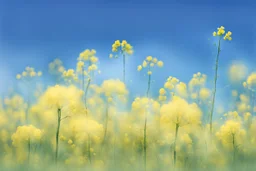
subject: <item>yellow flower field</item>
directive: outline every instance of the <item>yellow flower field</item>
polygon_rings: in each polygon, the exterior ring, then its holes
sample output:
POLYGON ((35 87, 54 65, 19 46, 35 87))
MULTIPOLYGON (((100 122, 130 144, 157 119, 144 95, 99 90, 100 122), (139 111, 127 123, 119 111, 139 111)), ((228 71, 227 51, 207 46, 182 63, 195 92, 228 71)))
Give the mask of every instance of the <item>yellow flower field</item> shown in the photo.
POLYGON ((72 68, 66 68, 61 59, 55 59, 48 66, 49 74, 55 78, 55 85, 49 85, 38 82, 38 77, 44 77, 47 73, 43 73, 32 67, 27 67, 16 75, 17 84, 25 85, 25 90, 21 91, 17 90, 10 92, 8 96, 0 99, 0 170, 4 171, 11 170, 68 170, 131 171, 139 171, 192 170, 196 171, 205 170, 256 170, 256 113, 255 98, 256 75, 254 71, 244 78, 246 66, 241 64, 233 65, 229 71, 230 84, 238 84, 242 89, 226 89, 230 95, 231 101, 225 105, 230 106, 229 111, 220 111, 215 105, 218 79, 219 63, 222 59, 221 50, 223 42, 232 41, 233 34, 222 26, 212 33, 217 42, 216 47, 216 61, 214 69, 215 78, 210 88, 206 86, 209 81, 204 73, 191 73, 191 78, 189 82, 185 82, 171 75, 161 74, 167 78, 158 91, 158 97, 153 97, 152 88, 155 70, 160 70, 168 64, 161 60, 161 56, 148 56, 136 66, 138 74, 146 74, 147 81, 143 84, 147 85, 147 89, 134 99, 128 98, 131 91, 127 88, 126 71, 126 59, 136 52, 134 47, 127 40, 116 40, 110 48, 109 60, 119 60, 122 65, 122 78, 105 80, 100 84, 95 83, 95 79, 101 72, 99 62, 101 57, 97 58, 97 52, 93 48, 82 51, 77 59, 77 65, 72 68), (31 87, 32 83, 37 85, 36 89, 31 87))

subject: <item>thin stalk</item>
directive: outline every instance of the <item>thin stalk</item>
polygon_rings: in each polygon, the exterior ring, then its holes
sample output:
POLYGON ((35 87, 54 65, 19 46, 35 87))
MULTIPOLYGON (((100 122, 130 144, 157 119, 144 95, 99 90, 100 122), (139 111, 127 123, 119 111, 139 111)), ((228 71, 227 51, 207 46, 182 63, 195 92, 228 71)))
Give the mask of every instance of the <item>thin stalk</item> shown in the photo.
POLYGON ((108 103, 107 101, 106 114, 105 127, 103 140, 102 145, 102 149, 105 144, 107 135, 108 121, 108 114, 109 116, 108 107, 108 103))
POLYGON ((91 146, 91 141, 90 134, 88 134, 88 140, 87 144, 88 154, 88 158, 91 165, 91 150, 90 152, 91 146))
POLYGON ((60 130, 61 116, 61 110, 59 107, 57 111, 58 113, 57 127, 56 134, 56 145, 55 158, 56 166, 58 162, 58 157, 59 143, 59 134, 60 130))
POLYGON ((149 97, 150 86, 151 80, 151 75, 149 75, 148 80, 148 86, 147 93, 147 97, 149 97))
POLYGON ((176 165, 176 160, 177 156, 176 145, 178 135, 179 125, 180 124, 176 123, 175 130, 175 134, 174 147, 174 154, 173 152, 174 158, 174 168, 176 165))
POLYGON ((85 106, 87 106, 87 95, 91 81, 91 79, 89 78, 87 83, 84 96, 86 96, 84 98, 85 106))
POLYGON ((28 143, 28 167, 30 163, 30 159, 31 147, 31 141, 29 136, 28 143))
POLYGON ((82 67, 82 87, 81 88, 83 92, 84 90, 85 85, 84 76, 84 67, 82 67))
POLYGON ((114 141, 114 146, 113 147, 114 149, 113 150, 114 164, 114 168, 116 168, 116 135, 114 141))
MULTIPOLYGON (((145 114, 144 130, 144 136, 143 143, 144 147, 143 145, 144 159, 144 171, 148 170, 147 169, 146 167, 147 163, 147 134, 146 136, 147 132, 147 110, 145 114)), ((149 75, 148 80, 148 85, 147 91, 146 93, 148 99, 149 96, 150 87, 151 79, 151 75, 149 75)), ((149 66, 149 70, 150 72, 150 68, 149 66)))
POLYGON ((147 117, 145 117, 144 130, 144 141, 143 142, 144 146, 143 150, 144 148, 143 152, 144 150, 144 171, 148 170, 146 169, 147 159, 147 135, 146 137, 147 129, 147 117))
POLYGON ((221 38, 220 36, 218 43, 218 49, 216 59, 215 67, 215 71, 214 86, 213 92, 212 105, 210 115, 210 132, 212 135, 212 120, 214 109, 215 100, 216 92, 217 81, 218 75, 218 69, 219 57, 221 49, 220 48, 221 42, 221 38))
POLYGON ((254 91, 251 91, 252 97, 252 103, 251 101, 252 105, 252 113, 251 111, 252 115, 254 115, 254 111, 255 101, 255 96, 254 91))
POLYGON ((28 124, 29 124, 29 118, 28 120, 29 114, 30 100, 30 82, 26 82, 28 83, 27 86, 28 87, 27 92, 27 106, 25 116, 25 123, 28 124))
POLYGON ((235 134, 232 134, 232 138, 233 152, 233 163, 235 164, 236 151, 235 140, 235 134))
POLYGON ((123 81, 125 84, 125 64, 126 60, 125 62, 125 56, 124 52, 122 52, 123 58, 123 81))

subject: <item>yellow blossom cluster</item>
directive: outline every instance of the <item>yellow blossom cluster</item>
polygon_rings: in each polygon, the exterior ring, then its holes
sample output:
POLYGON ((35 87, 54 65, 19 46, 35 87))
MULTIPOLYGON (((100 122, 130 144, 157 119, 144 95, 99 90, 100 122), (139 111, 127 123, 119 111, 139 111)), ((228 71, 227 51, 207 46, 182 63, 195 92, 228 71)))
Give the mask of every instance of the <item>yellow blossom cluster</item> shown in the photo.
POLYGON ((81 98, 82 100, 83 92, 76 87, 72 85, 72 86, 65 87, 67 86, 54 85, 56 86, 49 87, 46 91, 39 99, 39 103, 44 106, 54 107, 55 109, 65 107, 72 107, 74 103, 77 104, 78 104, 82 103, 81 98))
POLYGON ((80 54, 77 60, 80 61, 85 61, 83 62, 88 61, 90 61, 88 62, 94 63, 98 62, 98 58, 94 55, 96 55, 96 50, 93 49, 89 50, 91 49, 87 49, 82 52, 80 54))
POLYGON ((128 91, 125 84, 121 81, 119 80, 109 79, 111 80, 106 80, 102 83, 101 88, 101 92, 104 93, 105 97, 107 98, 108 102, 112 102, 115 97, 119 99, 120 100, 124 101, 126 99, 126 95, 128 95, 128 91))
POLYGON ((178 124, 181 126, 183 126, 189 124, 198 124, 201 122, 201 118, 202 112, 200 108, 194 103, 190 104, 184 99, 176 96, 173 100, 168 103, 163 105, 160 110, 161 118, 161 123, 177 124, 178 124))
POLYGON ((247 78, 245 82, 243 82, 244 89, 245 88, 247 88, 254 91, 254 90, 256 86, 256 72, 252 72, 247 78))
POLYGON ((216 134, 216 135, 219 139, 223 145, 225 147, 232 150, 240 145, 243 145, 246 132, 243 128, 241 122, 232 120, 228 120, 223 126, 222 125, 220 129, 216 134))
POLYGON ((137 70, 140 71, 144 68, 148 68, 148 70, 147 74, 150 75, 152 74, 152 72, 151 68, 155 67, 153 66, 163 67, 164 63, 161 61, 160 61, 156 58, 151 56, 147 56, 145 60, 144 60, 142 64, 137 67, 137 70))
POLYGON ((62 75, 62 74, 65 70, 65 69, 61 60, 57 58, 58 59, 56 59, 52 62, 50 63, 48 67, 49 69, 49 73, 56 75, 62 75))
POLYGON ((69 69, 66 71, 67 70, 63 71, 63 75, 62 76, 66 82, 71 83, 73 82, 71 81, 73 81, 77 82, 78 80, 78 79, 77 75, 73 69, 69 69))
POLYGON ((40 71, 36 72, 34 68, 30 67, 26 67, 24 71, 20 74, 18 74, 16 75, 16 79, 20 79, 25 78, 23 79, 27 78, 28 79, 34 77, 38 77, 42 76, 42 72, 40 71))
POLYGON ((234 63, 229 67, 228 74, 230 81, 232 81, 234 83, 239 83, 246 78, 246 77, 248 70, 248 69, 245 64, 241 63, 234 63))
POLYGON ((19 126, 16 131, 12 136, 12 144, 17 147, 17 146, 24 145, 25 142, 30 142, 28 141, 32 142, 30 143, 38 141, 42 138, 43 132, 43 131, 37 128, 32 125, 26 125, 24 126, 19 126))
POLYGON ((180 96, 186 98, 188 94, 187 90, 187 86, 184 82, 180 82, 180 80, 175 77, 169 76, 166 81, 164 85, 164 88, 161 88, 159 91, 159 95, 158 99, 161 101, 165 101, 167 99, 167 95, 166 91, 164 94, 165 89, 169 91, 171 99, 173 97, 175 93, 180 96))
MULTIPOLYGON (((133 48, 129 43, 128 44, 126 40, 122 40, 122 42, 119 41, 121 40, 116 40, 112 46, 112 52, 118 52, 120 50, 122 54, 127 53, 125 54, 132 55, 133 53, 133 48)), ((111 55, 108 57, 112 58, 113 56, 113 54, 109 54, 111 55)))
POLYGON ((225 29, 222 25, 221 27, 217 28, 217 32, 215 31, 213 32, 213 36, 223 36, 225 34, 225 36, 223 38, 224 40, 228 40, 231 41, 232 39, 231 34, 232 36, 232 32, 228 31, 226 34, 225 33, 225 29))
POLYGON ((199 88, 205 85, 207 78, 207 76, 206 75, 199 72, 195 74, 194 73, 192 79, 190 80, 188 84, 189 86, 189 88, 191 92, 198 88, 199 88))
MULTIPOLYGON (((94 72, 94 71, 98 70, 97 62, 99 61, 98 57, 94 56, 96 55, 96 50, 92 49, 87 49, 81 53, 77 60, 78 60, 77 64, 77 68, 76 69, 78 73, 84 75, 84 76, 88 76, 90 78, 94 72)), ((99 71, 98 71, 99 73, 101 72, 99 71)))

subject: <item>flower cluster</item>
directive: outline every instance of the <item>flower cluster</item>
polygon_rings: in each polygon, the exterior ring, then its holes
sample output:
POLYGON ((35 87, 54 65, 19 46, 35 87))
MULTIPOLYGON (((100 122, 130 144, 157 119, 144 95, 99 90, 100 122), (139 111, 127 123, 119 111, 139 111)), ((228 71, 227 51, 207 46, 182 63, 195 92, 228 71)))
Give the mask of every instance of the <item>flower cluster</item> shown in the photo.
POLYGON ((243 82, 243 85, 244 87, 254 91, 254 90, 256 86, 256 72, 252 72, 247 78, 245 82, 243 82))
MULTIPOLYGON (((126 40, 122 40, 122 42, 119 41, 121 40, 116 40, 112 46, 112 52, 116 52, 120 51, 122 54, 126 54, 131 55, 133 54, 133 48, 129 43, 128 44, 126 40)), ((113 54, 109 54, 111 55, 108 57, 113 58, 113 54)), ((114 56, 117 57, 119 56, 114 56)))
POLYGON ((226 40, 227 40, 231 41, 232 39, 231 34, 232 36, 232 32, 228 31, 225 35, 225 29, 222 25, 221 27, 217 28, 217 32, 215 31, 213 32, 213 36, 220 36, 220 37, 224 35, 223 39, 226 40))
POLYGON ((141 66, 140 64, 137 68, 138 71, 140 71, 144 68, 148 68, 148 70, 147 74, 150 75, 152 74, 151 68, 152 68, 156 65, 159 67, 163 67, 164 63, 163 62, 158 60, 157 58, 153 58, 152 56, 147 56, 145 60, 143 62, 141 66))
POLYGON ((159 98, 158 96, 159 101, 165 101, 167 99, 167 95, 166 90, 170 91, 170 96, 172 97, 174 96, 174 92, 172 90, 176 89, 175 88, 179 83, 179 79, 178 79, 175 77, 169 76, 164 84, 164 88, 160 88, 159 93, 159 98))
MULTIPOLYGON (((98 70, 97 62, 99 61, 98 57, 94 56, 96 55, 96 50, 92 49, 87 49, 81 53, 77 60, 78 60, 77 65, 77 69, 76 69, 78 73, 83 75, 86 76, 90 77, 90 76, 92 75, 89 75, 94 73, 94 71, 98 70), (85 68, 86 67, 88 68, 85 68)), ((99 71, 98 71, 99 73, 101 72, 99 71)))
POLYGON ((190 91, 195 91, 193 90, 201 87, 205 85, 207 77, 205 74, 202 74, 199 72, 195 74, 193 74, 193 78, 191 79, 189 83, 189 87, 190 91))
POLYGON ((72 83, 73 81, 76 82, 78 81, 78 79, 77 75, 73 69, 68 69, 68 70, 63 72, 63 75, 62 75, 65 81, 69 83, 72 83))
POLYGON ((18 74, 16 75, 16 79, 23 79, 21 78, 26 79, 26 78, 28 79, 34 77, 38 77, 42 76, 42 72, 40 71, 36 72, 34 68, 30 67, 26 67, 24 71, 20 74, 18 74))
POLYGON ((65 70, 65 69, 61 60, 57 58, 58 59, 56 59, 52 62, 50 63, 48 67, 49 67, 49 73, 56 75, 62 75, 62 74, 65 70))
POLYGON ((14 146, 24 145, 24 142, 33 141, 39 141, 42 137, 43 131, 37 128, 32 125, 28 125, 23 126, 19 126, 16 131, 12 136, 12 141, 14 142, 12 142, 14 146))
POLYGON ((98 62, 98 58, 94 55, 96 55, 96 50, 93 49, 89 50, 91 49, 87 49, 82 52, 80 54, 77 60, 80 61, 88 61, 92 63, 94 63, 98 62))

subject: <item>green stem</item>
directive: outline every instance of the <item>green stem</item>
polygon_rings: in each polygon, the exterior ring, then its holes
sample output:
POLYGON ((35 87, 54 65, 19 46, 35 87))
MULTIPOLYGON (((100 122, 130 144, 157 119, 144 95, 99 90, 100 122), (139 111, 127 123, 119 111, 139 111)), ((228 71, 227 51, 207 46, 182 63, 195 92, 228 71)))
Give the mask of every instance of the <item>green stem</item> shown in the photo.
POLYGON ((174 146, 174 155, 173 153, 174 157, 174 168, 176 164, 177 153, 176 148, 176 144, 178 135, 179 125, 180 124, 176 123, 175 131, 175 135, 174 146))
POLYGON ((29 136, 28 143, 28 167, 30 163, 30 157, 31 149, 30 151, 31 147, 31 141, 29 136))
POLYGON ((235 134, 232 134, 232 138, 233 152, 233 163, 235 164, 236 151, 235 140, 235 134))
POLYGON ((61 116, 61 110, 59 107, 57 111, 58 113, 58 119, 57 123, 56 138, 56 145, 55 158, 56 166, 58 162, 58 157, 59 143, 59 134, 60 130, 61 116))
POLYGON ((86 110, 86 116, 87 114, 87 95, 91 81, 91 80, 89 77, 85 91, 84 97, 84 101, 86 110))
MULTIPOLYGON (((144 171, 146 171, 147 167, 146 169, 147 159, 147 134, 146 136, 147 130, 147 110, 145 116, 144 130, 144 134, 143 147, 144 151, 143 149, 144 155, 144 171)), ((148 80, 148 86, 146 96, 147 94, 147 99, 149 96, 150 87, 151 79, 151 75, 149 75, 148 80)), ((150 72, 150 68, 149 66, 149 70, 150 72)), ((149 102, 149 99, 148 100, 149 102)))
POLYGON ((107 135, 108 121, 108 114, 109 116, 108 108, 108 104, 107 102, 106 113, 105 125, 104 136, 103 138, 102 149, 105 144, 107 135))
POLYGON ((82 67, 82 88, 81 88, 83 92, 84 90, 84 84, 85 86, 84 77, 84 67, 82 67))
POLYGON ((221 38, 220 36, 218 43, 218 50, 216 60, 215 67, 215 71, 214 86, 213 92, 212 105, 210 115, 210 132, 212 135, 212 120, 214 109, 215 100, 216 92, 217 81, 218 75, 218 66, 220 51, 221 51, 220 48, 221 42, 221 38))
POLYGON ((144 130, 144 139, 143 144, 144 146, 143 150, 144 148, 143 152, 144 150, 144 171, 148 170, 146 169, 147 159, 147 134, 146 136, 147 130, 147 117, 145 117, 144 130))
POLYGON ((125 54, 123 52, 123 81, 125 84, 125 54))
POLYGON ((88 154, 88 158, 91 165, 91 150, 90 152, 91 146, 91 139, 89 133, 88 135, 88 140, 87 144, 88 154))
POLYGON ((149 75, 148 80, 148 86, 147 93, 147 97, 149 97, 150 86, 151 80, 151 75, 149 75))
POLYGON ((85 103, 86 106, 87 102, 86 104, 87 100, 86 102, 87 99, 87 95, 91 81, 91 79, 89 77, 86 87, 85 92, 84 96, 85 95, 84 99, 85 103))

